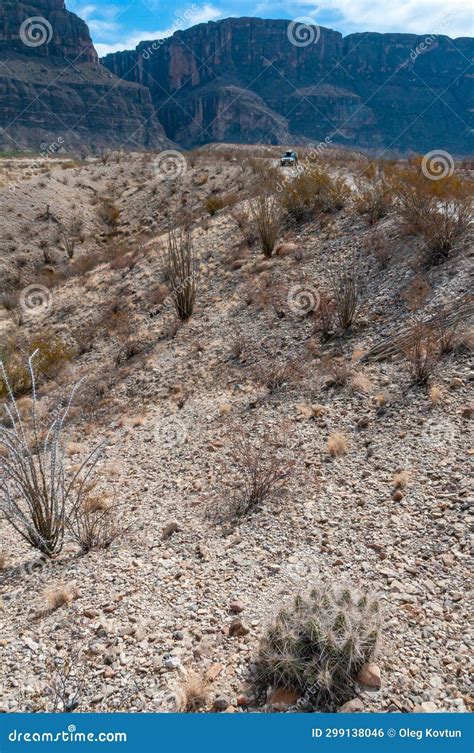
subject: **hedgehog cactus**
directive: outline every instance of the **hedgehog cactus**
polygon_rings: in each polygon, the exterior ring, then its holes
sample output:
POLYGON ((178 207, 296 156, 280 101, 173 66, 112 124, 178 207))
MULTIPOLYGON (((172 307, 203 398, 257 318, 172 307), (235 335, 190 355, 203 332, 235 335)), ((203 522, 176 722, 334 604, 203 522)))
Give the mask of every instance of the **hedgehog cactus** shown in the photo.
POLYGON ((322 586, 305 595, 298 594, 292 606, 281 609, 263 637, 257 659, 257 685, 262 694, 269 686, 290 688, 299 692, 309 708, 321 710, 331 709, 352 697, 353 683, 362 666, 373 659, 379 640, 381 625, 380 605, 377 599, 347 587, 322 586))

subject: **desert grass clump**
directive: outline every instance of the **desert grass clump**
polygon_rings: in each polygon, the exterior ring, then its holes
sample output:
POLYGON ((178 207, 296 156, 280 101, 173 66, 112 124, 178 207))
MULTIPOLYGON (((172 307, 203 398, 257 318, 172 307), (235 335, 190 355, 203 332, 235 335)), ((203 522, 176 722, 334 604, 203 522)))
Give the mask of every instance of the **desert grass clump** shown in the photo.
POLYGON ((380 603, 377 598, 349 587, 325 583, 311 590, 307 595, 298 594, 292 603, 279 611, 274 621, 267 629, 261 641, 256 661, 255 682, 258 696, 263 699, 268 688, 287 688, 300 694, 300 701, 310 711, 333 711, 354 695, 354 683, 364 664, 373 660, 379 644, 382 626, 380 603))
POLYGON ((195 254, 190 231, 188 229, 172 231, 168 233, 168 264, 167 275, 170 292, 177 314, 182 321, 188 320, 193 312, 196 294, 196 267, 195 254))
POLYGON ((58 585, 60 586, 48 588, 45 592, 45 597, 48 613, 51 613, 57 610, 63 606, 68 605, 72 602, 77 595, 76 591, 63 585, 58 585))
POLYGON ((267 194, 262 194, 251 203, 251 211, 261 245, 263 254, 269 259, 272 255, 274 250, 279 239, 282 227, 282 214, 280 205, 274 196, 267 194))
POLYGON ((444 392, 441 386, 436 384, 430 386, 428 393, 431 404, 436 405, 442 401, 444 394, 444 392))
POLYGON ((373 390, 373 384, 371 380, 365 375, 361 373, 356 373, 351 380, 351 389, 356 392, 360 392, 366 394, 370 394, 373 390))
POLYGON ((182 688, 182 697, 180 700, 180 711, 187 713, 195 713, 200 711, 205 708, 208 702, 210 691, 210 684, 206 677, 195 671, 190 671, 182 688))
POLYGON ((91 452, 73 473, 67 471, 63 437, 75 390, 73 390, 65 408, 60 410, 47 427, 41 428, 37 414, 36 380, 33 365, 36 352, 30 356, 28 363, 31 386, 31 412, 28 423, 22 418, 4 366, 0 360, 0 373, 5 384, 9 401, 3 406, 10 426, 0 425, 0 515, 30 545, 50 557, 62 550, 67 519, 73 510, 82 503, 86 486, 100 457, 100 446, 91 452))
POLYGON ((403 489, 407 487, 410 478, 410 474, 407 470, 402 470, 395 473, 392 480, 392 484, 395 489, 403 489))
POLYGON ((348 443, 347 438, 345 434, 341 432, 334 432, 329 435, 327 442, 327 449, 331 457, 338 457, 343 455, 347 453, 348 447, 348 443))

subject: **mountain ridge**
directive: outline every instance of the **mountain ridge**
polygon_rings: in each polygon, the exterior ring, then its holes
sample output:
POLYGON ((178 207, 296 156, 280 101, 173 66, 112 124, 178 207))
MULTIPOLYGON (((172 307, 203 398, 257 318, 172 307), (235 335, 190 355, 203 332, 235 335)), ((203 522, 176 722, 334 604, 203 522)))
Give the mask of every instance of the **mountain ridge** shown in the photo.
POLYGON ((139 82, 149 88, 155 108, 168 136, 187 148, 214 140, 223 141, 278 143, 282 134, 281 119, 285 119, 285 140, 292 143, 330 140, 342 146, 422 151, 433 147, 432 130, 435 125, 440 142, 435 146, 462 152, 469 151, 469 81, 466 74, 467 62, 474 49, 474 40, 463 36, 454 41, 445 36, 438 36, 431 47, 426 41, 430 35, 362 33, 348 35, 323 27, 315 27, 318 37, 315 43, 296 45, 289 40, 291 22, 244 17, 213 21, 178 31, 166 40, 141 42, 135 50, 112 53, 101 59, 102 64, 119 76, 139 82), (264 139, 260 122, 252 128, 252 103, 246 102, 244 107, 228 105, 230 85, 260 98, 257 104, 267 109, 264 139), (336 87, 334 92, 313 90, 322 83, 336 87), (407 86, 413 92, 411 108, 406 96, 407 86), (313 87, 309 103, 307 91, 302 97, 300 91, 313 87), (220 110, 225 110, 227 117, 222 121, 220 110), (433 108, 430 114, 424 115, 425 108, 433 108), (422 44, 432 48, 423 53, 422 44), (452 123, 453 111, 459 123, 452 123))

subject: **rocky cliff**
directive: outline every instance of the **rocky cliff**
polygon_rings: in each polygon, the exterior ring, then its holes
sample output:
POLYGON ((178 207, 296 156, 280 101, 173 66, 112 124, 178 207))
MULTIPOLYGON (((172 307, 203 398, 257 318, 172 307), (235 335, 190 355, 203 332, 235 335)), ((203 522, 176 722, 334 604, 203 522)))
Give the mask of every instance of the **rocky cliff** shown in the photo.
POLYGON ((99 150, 110 146, 139 147, 160 147, 168 143, 161 126, 154 113, 149 89, 131 81, 122 81, 100 65, 86 24, 74 14, 67 11, 63 0, 4 0, 0 5, 0 149, 14 150, 28 148, 43 150, 56 143, 67 151, 99 150))
POLYGON ((469 109, 473 94, 473 78, 468 66, 474 49, 474 40, 466 38, 452 40, 444 36, 420 36, 404 34, 356 34, 343 38, 340 33, 325 28, 304 30, 306 37, 291 32, 288 21, 241 18, 203 24, 176 33, 167 40, 143 42, 134 50, 109 55, 101 62, 115 74, 148 87, 156 110, 168 136, 186 147, 210 141, 263 142, 268 143, 322 141, 368 148, 426 151, 435 148, 444 148, 456 153, 467 153, 471 148, 472 121, 469 109), (315 39, 306 44, 309 34, 315 39))

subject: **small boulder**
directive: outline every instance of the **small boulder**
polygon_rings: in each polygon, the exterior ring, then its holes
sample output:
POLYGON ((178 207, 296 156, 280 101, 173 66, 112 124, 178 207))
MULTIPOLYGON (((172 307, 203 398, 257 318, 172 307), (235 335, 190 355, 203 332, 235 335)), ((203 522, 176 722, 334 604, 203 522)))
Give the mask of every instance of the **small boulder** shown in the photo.
POLYGON ((229 637, 242 637, 246 635, 250 632, 250 628, 238 618, 235 618, 231 623, 229 627, 229 637))
POLYGON ((219 711, 224 711, 229 707, 230 703, 228 699, 225 696, 221 695, 214 700, 214 708, 219 711))
POLYGON ((374 663, 372 662, 364 664, 357 677, 357 682, 362 685, 369 688, 379 689, 381 686, 381 673, 379 667, 374 663))
POLYGON ((348 701, 341 706, 338 710, 339 713, 360 713, 364 711, 364 707, 362 702, 360 698, 355 698, 348 701))
POLYGON ((162 539, 166 539, 171 537, 172 535, 178 531, 179 531, 179 527, 178 522, 174 521, 166 525, 162 530, 162 539))
POLYGON ((413 712, 416 713, 434 713, 439 711, 436 705, 433 701, 426 701, 414 707, 413 712))
POLYGON ((231 612, 237 614, 241 613, 244 609, 244 605, 242 601, 235 599, 230 603, 229 607, 231 612))
POLYGON ((278 710, 285 710, 289 707, 294 706, 297 702, 300 696, 298 692, 290 689, 281 687, 276 689, 272 695, 269 702, 272 707, 278 710))

